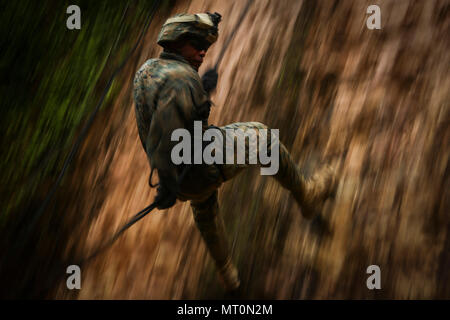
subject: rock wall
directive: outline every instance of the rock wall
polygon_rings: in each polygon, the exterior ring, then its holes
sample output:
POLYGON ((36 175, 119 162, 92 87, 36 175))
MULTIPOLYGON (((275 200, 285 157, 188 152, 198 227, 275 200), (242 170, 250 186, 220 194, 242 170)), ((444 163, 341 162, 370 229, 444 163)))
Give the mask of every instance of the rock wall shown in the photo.
MULTIPOLYGON (((258 0, 253 3, 230 45, 219 68, 219 82, 209 123, 218 125, 239 121, 259 121, 280 130, 281 138, 307 175, 321 162, 331 162, 339 168, 342 175, 336 199, 327 203, 325 214, 328 224, 304 220, 293 198, 271 178, 259 176, 259 170, 248 170, 222 187, 219 195, 234 259, 241 273, 244 298, 298 299, 365 298, 449 298, 448 280, 450 267, 449 168, 449 89, 449 2, 436 0, 424 1, 366 1, 258 0), (367 6, 377 4, 381 10, 381 30, 369 30, 366 26, 367 6), (367 290, 368 265, 378 265, 381 270, 381 290, 367 290)), ((153 213, 131 229, 107 252, 99 257, 83 270, 83 289, 76 295, 67 292, 63 283, 55 293, 57 298, 102 299, 167 299, 222 298, 224 293, 215 275, 215 268, 194 225, 189 203, 179 203, 170 210, 153 213)), ((145 60, 158 54, 160 50, 155 44, 156 36, 165 17, 157 17, 139 53, 123 75, 123 91, 111 114, 107 129, 99 125, 88 141, 79 161, 84 163, 95 156, 87 173, 83 168, 85 190, 82 211, 87 216, 79 224, 78 238, 71 246, 80 256, 88 252, 133 214, 148 204, 155 194, 147 185, 149 170, 136 130, 130 87, 134 73, 145 60), (100 191, 97 178, 107 165, 107 174, 101 185, 102 202, 94 201, 100 191)), ((217 11, 223 15, 218 42, 210 49, 201 73, 214 64, 246 1, 177 1, 171 13, 217 11)))

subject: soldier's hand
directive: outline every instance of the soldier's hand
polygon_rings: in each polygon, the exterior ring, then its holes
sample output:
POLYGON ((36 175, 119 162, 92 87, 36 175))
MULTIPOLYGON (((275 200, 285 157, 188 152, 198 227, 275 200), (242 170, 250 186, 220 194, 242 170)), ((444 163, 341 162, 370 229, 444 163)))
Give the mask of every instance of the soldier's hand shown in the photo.
POLYGON ((205 73, 202 77, 202 83, 205 90, 208 94, 212 92, 216 87, 217 86, 218 74, 216 69, 214 68, 212 69, 210 69, 207 71, 205 73))
POLYGON ((209 117, 211 105, 211 103, 210 101, 206 101, 205 103, 197 107, 197 114, 200 118, 201 119, 207 120, 209 117))

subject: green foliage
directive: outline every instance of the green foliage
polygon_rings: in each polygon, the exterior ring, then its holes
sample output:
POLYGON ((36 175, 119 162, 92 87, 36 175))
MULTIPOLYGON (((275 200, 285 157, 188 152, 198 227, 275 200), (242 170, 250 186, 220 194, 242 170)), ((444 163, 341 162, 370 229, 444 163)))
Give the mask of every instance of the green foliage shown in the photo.
MULTIPOLYGON (((97 103, 109 77, 135 43, 149 13, 153 1, 78 1, 77 5, 81 8, 81 30, 70 30, 66 28, 67 8, 72 2, 50 0, 44 2, 12 1, 2 4, 0 19, 2 26, 0 30, 0 44, 3 49, 0 65, 2 76, 0 87, 2 112, 1 123, 1 137, 3 149, 0 165, 2 210, 0 220, 4 219, 12 209, 16 208, 33 195, 44 179, 55 177, 70 149, 78 130, 97 103), (109 52, 116 42, 115 48, 109 52)), ((108 107, 118 90, 110 90, 102 108, 108 107)), ((113 89, 119 87, 113 82, 113 89)))

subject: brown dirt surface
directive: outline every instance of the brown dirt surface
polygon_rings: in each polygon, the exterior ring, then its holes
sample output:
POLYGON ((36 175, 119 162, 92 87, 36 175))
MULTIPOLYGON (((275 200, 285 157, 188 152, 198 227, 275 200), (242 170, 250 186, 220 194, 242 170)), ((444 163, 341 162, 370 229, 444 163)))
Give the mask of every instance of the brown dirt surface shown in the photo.
MULTIPOLYGON (((280 130, 281 139, 307 174, 321 162, 334 162, 342 173, 336 198, 325 206, 328 225, 303 219, 293 198, 272 178, 259 176, 259 170, 249 170, 223 186, 218 194, 228 233, 233 256, 242 278, 244 298, 292 299, 449 298, 450 243, 449 192, 449 89, 449 1, 433 1, 317 1, 259 0, 250 7, 220 65, 218 86, 209 123, 220 125, 240 121, 259 121, 280 130), (366 29, 366 7, 371 4, 379 4, 382 14, 382 30, 366 29), (382 290, 367 290, 367 267, 373 264, 381 267, 382 290)), ((66 210, 74 229, 67 251, 68 257, 85 256, 135 213, 151 202, 155 192, 148 187, 149 166, 137 133, 131 87, 134 73, 142 63, 162 51, 156 44, 156 35, 166 17, 157 16, 139 50, 120 75, 121 93, 112 109, 102 111, 79 155, 73 176, 78 191, 70 197, 66 210)), ((189 203, 180 201, 170 210, 155 211, 127 231, 113 246, 82 269, 82 290, 68 291, 63 281, 54 292, 54 299, 177 299, 224 298, 224 292, 216 276, 214 265, 194 224, 189 203)), ((196 1, 176 1, 171 13, 216 11, 222 14, 219 41, 210 48, 200 74, 212 66, 245 5, 245 1, 196 1)))

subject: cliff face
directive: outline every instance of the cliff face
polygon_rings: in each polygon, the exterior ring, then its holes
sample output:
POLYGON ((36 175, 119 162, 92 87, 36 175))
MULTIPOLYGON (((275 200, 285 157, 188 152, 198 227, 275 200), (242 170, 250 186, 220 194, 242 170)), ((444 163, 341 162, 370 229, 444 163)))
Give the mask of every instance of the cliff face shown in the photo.
MULTIPOLYGON (((307 174, 320 162, 332 162, 341 169, 342 175, 336 199, 328 202, 326 209, 329 225, 325 227, 303 219, 293 198, 272 179, 259 176, 259 170, 248 170, 221 188, 219 198, 235 260, 241 274, 245 298, 306 299, 349 298, 449 298, 450 243, 449 190, 449 86, 448 67, 450 63, 448 34, 450 25, 449 1, 286 1, 260 0, 252 4, 228 49, 219 70, 219 84, 213 99, 216 105, 211 114, 210 123, 217 125, 240 121, 259 121, 280 130, 281 139, 307 174), (366 8, 375 3, 381 8, 381 30, 368 30, 366 8), (368 290, 366 285, 368 265, 378 265, 381 270, 381 290, 368 290)), ((179 203, 170 210, 153 213, 133 227, 109 250, 83 269, 82 288, 75 297, 62 283, 55 293, 56 298, 163 299, 222 298, 223 292, 215 275, 215 268, 193 223, 189 203, 179 203)), ((137 134, 130 88, 134 73, 144 61, 159 54, 160 50, 155 44, 156 36, 165 17, 159 17, 154 22, 139 53, 122 74, 123 89, 114 108, 98 122, 84 146, 75 173, 83 176, 83 182, 77 181, 80 191, 72 200, 74 206, 67 205, 68 216, 75 217, 73 242, 67 245, 71 253, 85 255, 129 218, 152 200, 155 193, 148 187, 149 168, 137 134)), ((171 13, 217 11, 223 15, 219 40, 210 50, 200 74, 212 66, 245 5, 245 1, 177 1, 171 13)))

